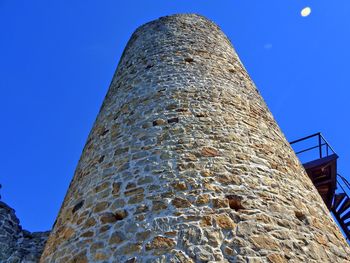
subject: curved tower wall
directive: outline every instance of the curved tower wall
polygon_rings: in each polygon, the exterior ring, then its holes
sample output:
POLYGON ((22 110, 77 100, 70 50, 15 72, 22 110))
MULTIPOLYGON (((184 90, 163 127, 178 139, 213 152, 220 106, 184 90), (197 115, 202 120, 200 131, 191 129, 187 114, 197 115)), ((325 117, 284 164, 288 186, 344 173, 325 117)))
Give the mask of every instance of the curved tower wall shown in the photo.
POLYGON ((332 219, 327 209, 242 65, 230 42, 217 26, 205 18, 197 15, 174 15, 153 21, 137 29, 126 47, 101 109, 90 134, 56 222, 40 262, 209 262, 301 262, 344 262, 349 252, 348 246, 332 219))

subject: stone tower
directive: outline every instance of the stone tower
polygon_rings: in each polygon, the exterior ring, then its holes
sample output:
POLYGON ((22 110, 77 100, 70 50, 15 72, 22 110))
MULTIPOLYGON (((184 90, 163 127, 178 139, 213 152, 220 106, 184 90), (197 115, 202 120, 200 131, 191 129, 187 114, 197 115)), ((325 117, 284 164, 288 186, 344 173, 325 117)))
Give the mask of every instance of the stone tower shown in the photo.
POLYGON ((53 230, 46 245, 40 262, 288 262, 348 262, 349 248, 317 192, 242 65, 229 40, 215 24, 203 17, 191 14, 164 17, 141 26, 132 36, 123 54, 110 87, 86 144, 53 230))

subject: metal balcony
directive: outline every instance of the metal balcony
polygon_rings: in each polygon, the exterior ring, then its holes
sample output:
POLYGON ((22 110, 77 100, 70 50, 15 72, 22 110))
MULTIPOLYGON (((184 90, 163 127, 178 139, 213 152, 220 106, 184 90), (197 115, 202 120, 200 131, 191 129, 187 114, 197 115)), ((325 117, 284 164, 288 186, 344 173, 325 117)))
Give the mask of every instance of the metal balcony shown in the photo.
POLYGON ((318 191, 326 205, 336 220, 347 240, 349 241, 350 237, 350 185, 346 178, 337 173, 337 162, 338 156, 330 145, 322 135, 321 133, 317 133, 291 142, 290 143, 292 147, 301 161, 308 175, 318 191))

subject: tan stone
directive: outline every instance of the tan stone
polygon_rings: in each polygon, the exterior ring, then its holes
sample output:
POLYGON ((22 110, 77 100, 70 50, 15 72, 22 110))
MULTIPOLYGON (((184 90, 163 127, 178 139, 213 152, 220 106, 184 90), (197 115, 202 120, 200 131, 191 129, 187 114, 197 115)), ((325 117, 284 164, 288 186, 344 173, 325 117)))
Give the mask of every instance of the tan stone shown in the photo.
POLYGON ((128 204, 132 204, 141 203, 144 199, 144 194, 138 194, 140 195, 135 195, 129 198, 128 203, 128 204))
POLYGON ((142 247, 141 246, 139 243, 128 243, 126 244, 118 250, 119 253, 124 254, 130 254, 137 253, 141 252, 142 247))
POLYGON ((203 147, 201 151, 201 155, 207 157, 215 157, 220 155, 218 150, 212 147, 203 147))
POLYGON ((69 227, 65 229, 63 233, 63 239, 67 239, 71 238, 74 234, 75 230, 72 228, 69 227))
POLYGON ((167 208, 167 204, 165 202, 161 201, 153 201, 152 204, 152 211, 158 211, 163 210, 167 208))
POLYGON ((235 228, 236 225, 232 219, 228 216, 224 214, 220 214, 215 217, 216 221, 219 226, 220 227, 224 229, 231 229, 235 228))
POLYGON ((287 261, 282 255, 278 254, 271 254, 267 256, 268 260, 272 263, 287 263, 287 261))
POLYGON ((95 192, 98 193, 104 190, 109 187, 110 183, 109 182, 105 182, 101 184, 96 187, 95 188, 95 192))
POLYGON ((216 208, 225 208, 229 206, 229 203, 227 199, 223 199, 215 198, 217 199, 213 199, 213 207, 216 208))
POLYGON ((126 210, 122 209, 123 210, 117 210, 114 215, 117 221, 118 220, 122 220, 126 217, 128 216, 128 212, 126 210))
POLYGON ((203 188, 207 190, 213 191, 217 191, 219 192, 221 188, 218 186, 214 184, 208 183, 204 183, 203 188))
POLYGON ((107 231, 112 227, 109 225, 105 225, 103 226, 99 229, 99 233, 102 233, 107 231))
POLYGON ((200 224, 200 225, 204 227, 211 226, 212 226, 212 217, 210 216, 203 216, 201 221, 200 224))
POLYGON ((76 222, 77 225, 79 225, 83 223, 86 219, 87 218, 82 216, 78 218, 76 222))
POLYGON ((90 231, 86 232, 80 235, 83 237, 91 237, 95 234, 93 233, 95 232, 90 231))
POLYGON ((324 229, 323 228, 323 226, 320 220, 316 218, 312 218, 311 221, 311 225, 314 227, 319 229, 320 230, 324 229))
POLYGON ((121 183, 113 183, 112 187, 113 186, 112 194, 115 196, 119 196, 120 189, 121 185, 121 183))
POLYGON ((127 190, 132 189, 137 187, 136 183, 131 182, 130 184, 129 182, 125 188, 127 190))
POLYGON ((261 213, 261 214, 256 215, 256 220, 260 222, 262 222, 266 224, 270 224, 274 221, 269 216, 261 213))
POLYGON ((168 110, 173 110, 177 108, 179 106, 176 104, 170 104, 166 106, 165 109, 168 110))
POLYGON ((217 247, 219 246, 221 242, 220 231, 216 231, 211 229, 209 230, 205 230, 205 233, 208 240, 208 244, 212 247, 217 247))
POLYGON ((197 161, 198 160, 196 156, 195 155, 191 153, 187 153, 184 158, 186 161, 197 161))
POLYGON ((92 250, 96 250, 104 247, 104 243, 102 242, 95 242, 97 243, 93 243, 90 248, 92 250))
POLYGON ((110 203, 108 202, 101 202, 99 203, 95 206, 93 210, 95 214, 96 213, 106 210, 109 207, 110 203))
POLYGON ((144 204, 143 204, 139 206, 138 206, 136 210, 135 214, 142 213, 149 211, 149 207, 144 204))
POLYGON ((328 241, 327 237, 325 235, 321 234, 315 234, 315 240, 319 243, 323 245, 327 245, 328 241))
POLYGON ((109 256, 103 253, 96 253, 94 257, 95 260, 106 260, 110 257, 109 256))
POLYGON ((143 188, 136 188, 134 189, 128 190, 124 192, 124 195, 127 196, 136 195, 143 194, 144 190, 143 188))
POLYGON ((74 258, 73 256, 72 263, 88 263, 88 260, 86 255, 86 251, 84 251, 82 252, 76 256, 74 258))
POLYGON ((233 249, 227 246, 224 248, 225 255, 226 254, 230 256, 233 256, 235 253, 233 249))
POLYGON ((166 237, 160 236, 158 236, 154 238, 150 243, 146 244, 146 250, 160 249, 161 250, 169 250, 173 248, 175 246, 176 242, 172 239, 166 237))
POLYGON ((212 172, 209 171, 209 170, 205 170, 201 172, 201 175, 204 177, 209 177, 213 175, 212 172))
POLYGON ((158 119, 153 121, 153 126, 159 126, 167 124, 168 123, 164 120, 162 119, 158 119))
POLYGON ((250 238, 250 239, 254 246, 260 249, 264 249, 279 250, 280 248, 276 241, 271 237, 270 237, 265 234, 265 235, 254 236, 250 238))
POLYGON ((208 194, 204 194, 199 196, 198 197, 196 201, 196 204, 200 205, 207 204, 208 204, 210 200, 210 196, 208 194))
POLYGON ((239 185, 243 182, 242 181, 239 176, 233 175, 229 175, 223 174, 225 175, 219 175, 215 177, 216 181, 220 182, 221 184, 228 185, 239 185))
POLYGON ((190 258, 182 251, 176 250, 175 250, 170 251, 174 254, 174 258, 172 258, 170 259, 170 263, 194 263, 194 261, 190 258))
POLYGON ((138 232, 136 235, 136 239, 139 241, 143 241, 145 240, 150 236, 151 232, 152 231, 148 230, 146 231, 138 232))
POLYGON ((121 155, 127 153, 129 150, 129 148, 127 147, 123 148, 119 148, 115 151, 114 155, 115 153, 115 156, 121 155))
POLYGON ((173 199, 172 203, 175 207, 180 208, 186 208, 191 206, 191 203, 186 199, 181 198, 179 197, 175 197, 177 198, 173 199))
POLYGON ((185 182, 177 182, 173 184, 172 183, 173 188, 177 190, 187 190, 187 187, 185 182))
POLYGON ((143 221, 145 219, 145 215, 143 214, 135 216, 135 220, 138 221, 143 221))
POLYGON ((124 237, 122 233, 118 232, 114 232, 111 236, 109 240, 109 244, 111 245, 112 244, 118 244, 124 241, 125 238, 124 237))
POLYGON ((100 220, 102 224, 108 223, 112 223, 117 221, 117 220, 114 214, 109 212, 107 213, 105 213, 101 215, 100 220))

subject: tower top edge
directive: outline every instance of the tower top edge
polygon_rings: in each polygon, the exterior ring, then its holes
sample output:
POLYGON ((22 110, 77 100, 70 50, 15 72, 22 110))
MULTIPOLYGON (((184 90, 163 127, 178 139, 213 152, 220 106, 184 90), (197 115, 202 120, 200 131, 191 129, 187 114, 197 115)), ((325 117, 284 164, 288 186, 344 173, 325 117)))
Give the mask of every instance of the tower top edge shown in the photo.
MULTIPOLYGON (((126 46, 120 59, 120 63, 122 62, 126 54, 130 55, 135 54, 135 50, 130 51, 132 46, 139 48, 143 50, 147 42, 152 42, 153 48, 154 51, 156 45, 159 50, 165 42, 169 45, 174 47, 167 50, 174 50, 178 48, 178 45, 183 45, 186 41, 188 47, 192 45, 192 49, 194 42, 199 43, 197 48, 206 48, 210 42, 215 46, 219 45, 223 47, 223 49, 229 48, 234 50, 232 43, 218 25, 213 21, 202 15, 194 13, 179 13, 170 15, 163 16, 140 25, 133 33, 126 46)), ((212 47, 213 50, 219 50, 221 49, 212 47)), ((163 47, 163 51, 167 49, 167 47, 163 47)))
POLYGON ((174 14, 162 16, 156 19, 154 19, 139 26, 135 31, 136 32, 150 25, 155 24, 160 24, 169 22, 174 21, 182 22, 186 22, 193 21, 191 22, 200 21, 205 22, 205 23, 213 25, 219 29, 220 30, 221 30, 219 26, 214 22, 208 18, 200 14, 194 13, 177 13, 175 14, 174 14))

